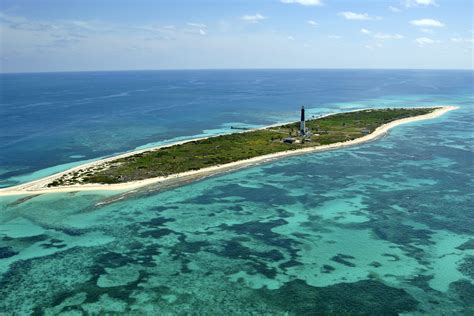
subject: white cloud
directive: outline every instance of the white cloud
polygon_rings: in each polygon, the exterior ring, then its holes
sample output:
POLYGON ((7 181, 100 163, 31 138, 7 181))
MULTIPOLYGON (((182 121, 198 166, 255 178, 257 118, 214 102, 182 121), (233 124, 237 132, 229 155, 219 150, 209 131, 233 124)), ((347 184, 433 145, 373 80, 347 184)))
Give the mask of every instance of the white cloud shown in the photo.
POLYGON ((397 34, 392 34, 380 33, 381 32, 374 34, 374 38, 381 39, 403 39, 404 37, 403 35, 396 33, 397 34))
POLYGON ((296 39, 292 36, 288 36, 287 39, 291 41, 294 41, 296 39))
POLYGON ((451 41, 457 43, 474 43, 474 38, 463 38, 457 37, 459 38, 451 38, 451 41))
POLYGON ((435 40, 425 37, 420 37, 422 38, 418 38, 414 41, 420 46, 430 45, 433 44, 441 42, 436 40, 435 40))
POLYGON ((380 17, 372 17, 368 15, 370 14, 364 13, 358 13, 347 11, 343 12, 338 13, 338 15, 343 17, 348 20, 379 20, 382 18, 380 17))
POLYGON ((411 24, 416 26, 423 27, 443 27, 446 25, 441 22, 437 20, 431 19, 417 19, 419 20, 414 20, 410 21, 411 24))
POLYGON ((393 6, 389 6, 389 10, 396 13, 400 12, 402 11, 398 8, 393 6))
MULTIPOLYGON (((73 20, 75 21, 71 21, 71 24, 80 28, 82 28, 88 30, 94 31, 95 29, 94 24, 88 21, 73 20)), ((57 26, 56 27, 57 29, 57 26)))
POLYGON ((397 39, 402 39, 405 37, 402 35, 397 33, 393 34, 388 34, 380 32, 374 33, 368 29, 362 28, 360 31, 361 33, 372 36, 373 38, 381 40, 389 40, 394 39, 399 40, 397 39))
MULTIPOLYGON (((85 40, 90 36, 100 32, 107 33, 111 31, 111 25, 97 21, 65 20, 56 20, 50 21, 29 19, 24 17, 5 14, 0 11, 0 33, 7 38, 8 35, 15 34, 9 37, 19 42, 22 41, 18 38, 25 38, 32 37, 29 46, 38 49, 63 48, 76 45, 85 40)), ((13 48, 16 44, 10 46, 13 48)))
POLYGON ((373 50, 377 48, 379 48, 383 47, 383 44, 381 43, 377 43, 374 45, 366 45, 364 46, 366 49, 373 50))
POLYGON ((258 22, 266 19, 268 18, 264 16, 259 13, 258 13, 254 15, 245 15, 241 17, 241 19, 250 23, 258 23, 258 22))
MULTIPOLYGON (((207 25, 200 23, 189 22, 185 24, 189 25, 188 26, 192 27, 192 31, 191 29, 190 32, 195 33, 197 33, 203 36, 204 36, 207 34, 206 29, 207 29, 207 25)), ((174 30, 174 27, 173 28, 174 30)))
POLYGON ((199 23, 188 22, 187 25, 192 27, 201 28, 199 29, 207 28, 207 26, 205 24, 199 23))
POLYGON ((24 17, 5 14, 0 11, 0 21, 12 29, 26 31, 49 32, 74 31, 81 32, 87 31, 91 32, 98 31, 106 31, 110 30, 110 26, 100 22, 96 21, 70 20, 57 20, 53 21, 31 20, 24 17))
POLYGON ((317 6, 322 5, 322 1, 320 0, 281 0, 282 3, 291 4, 299 4, 305 6, 317 6))
POLYGON ((415 0, 416 3, 420 5, 437 5, 435 1, 433 0, 415 0))
POLYGON ((319 24, 313 20, 308 20, 307 23, 313 26, 317 26, 319 24))
POLYGON ((435 32, 431 29, 427 28, 423 28, 419 30, 424 33, 429 33, 431 34, 435 32))
POLYGON ((435 0, 405 0, 405 7, 410 7, 423 6, 428 6, 432 5, 434 6, 438 6, 435 0))

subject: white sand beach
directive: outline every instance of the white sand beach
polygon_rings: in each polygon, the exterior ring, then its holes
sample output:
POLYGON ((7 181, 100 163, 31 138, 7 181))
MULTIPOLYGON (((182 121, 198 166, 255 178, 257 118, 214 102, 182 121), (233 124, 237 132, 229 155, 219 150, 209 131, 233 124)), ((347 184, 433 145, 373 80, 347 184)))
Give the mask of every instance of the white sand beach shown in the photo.
MULTIPOLYGON (((326 145, 318 146, 295 150, 285 151, 230 163, 176 174, 165 177, 157 177, 144 180, 115 184, 82 184, 53 187, 46 187, 49 183, 65 175, 81 169, 85 169, 97 167, 111 161, 121 158, 132 156, 136 154, 197 140, 193 139, 166 145, 130 152, 84 164, 50 176, 23 184, 15 186, 0 189, 0 196, 21 195, 33 195, 49 193, 104 190, 109 191, 126 191, 153 184, 162 184, 165 186, 170 182, 176 182, 181 180, 185 182, 248 166, 281 158, 315 152, 331 150, 358 145, 378 138, 384 135, 392 128, 399 125, 422 120, 426 120, 436 118, 450 111, 459 108, 454 106, 441 106, 431 113, 414 117, 397 120, 381 126, 377 128, 374 132, 354 140, 326 145)), ((274 127, 283 124, 278 124, 262 128, 274 127)), ((209 137, 199 138, 204 139, 209 137)))

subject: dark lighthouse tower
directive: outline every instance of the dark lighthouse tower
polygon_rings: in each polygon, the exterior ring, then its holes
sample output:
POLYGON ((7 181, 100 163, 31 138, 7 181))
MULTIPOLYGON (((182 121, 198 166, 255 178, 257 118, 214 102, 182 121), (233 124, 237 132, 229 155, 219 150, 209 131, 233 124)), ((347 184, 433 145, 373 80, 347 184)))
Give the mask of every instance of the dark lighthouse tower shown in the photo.
POLYGON ((303 137, 305 134, 305 110, 303 105, 301 109, 301 114, 300 129, 300 133, 303 137))

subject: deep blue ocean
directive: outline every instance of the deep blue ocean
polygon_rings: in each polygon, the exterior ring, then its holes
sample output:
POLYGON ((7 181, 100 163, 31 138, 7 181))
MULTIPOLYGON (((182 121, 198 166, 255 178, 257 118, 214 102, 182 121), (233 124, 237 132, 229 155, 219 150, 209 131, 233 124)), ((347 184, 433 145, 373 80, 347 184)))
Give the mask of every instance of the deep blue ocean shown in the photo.
POLYGON ((15 185, 69 168, 85 161, 136 149, 198 136, 232 132, 230 126, 256 127, 298 119, 300 105, 307 107, 310 116, 369 107, 391 107, 455 105, 461 108, 436 119, 398 126, 380 140, 351 148, 284 159, 224 174, 174 188, 149 187, 132 193, 94 192, 0 198, 0 314, 128 314, 309 315, 400 315, 474 314, 474 71, 394 70, 201 70, 9 74, 0 74, 0 187, 15 185))

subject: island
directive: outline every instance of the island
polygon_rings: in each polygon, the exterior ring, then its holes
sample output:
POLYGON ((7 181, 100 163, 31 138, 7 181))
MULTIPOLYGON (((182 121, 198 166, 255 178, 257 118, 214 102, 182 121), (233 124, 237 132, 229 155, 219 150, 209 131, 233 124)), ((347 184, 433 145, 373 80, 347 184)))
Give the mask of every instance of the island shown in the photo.
POLYGON ((328 115, 306 120, 303 107, 301 111, 301 121, 277 125, 191 140, 123 154, 99 160, 73 168, 57 174, 17 186, 0 189, 0 195, 37 194, 52 192, 67 192, 87 190, 123 190, 136 188, 154 183, 164 183, 171 180, 180 180, 187 181, 265 161, 297 154, 334 149, 358 144, 375 139, 383 135, 391 128, 400 124, 437 117, 456 108, 451 106, 433 107, 391 108, 383 109, 366 109, 328 115))

